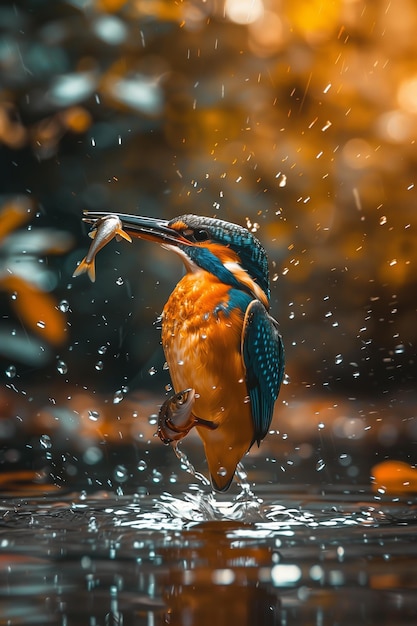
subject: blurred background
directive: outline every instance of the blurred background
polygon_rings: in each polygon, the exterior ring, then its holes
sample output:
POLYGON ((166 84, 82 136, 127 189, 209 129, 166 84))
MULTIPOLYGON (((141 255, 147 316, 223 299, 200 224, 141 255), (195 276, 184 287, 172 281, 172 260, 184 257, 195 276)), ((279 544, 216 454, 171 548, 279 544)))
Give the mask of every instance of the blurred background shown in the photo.
MULTIPOLYGON (((1 464, 10 469, 23 460, 16 441, 44 453, 62 436, 61 449, 70 441, 148 440, 155 429, 155 415, 169 381, 159 340, 158 315, 183 270, 179 261, 149 242, 111 243, 98 254, 95 285, 85 276, 73 279, 71 274, 91 243, 81 219, 83 209, 115 211, 168 218, 191 212, 237 222, 255 232, 268 251, 272 285, 272 312, 280 324, 287 352, 287 377, 274 426, 317 427, 333 410, 366 398, 366 410, 357 407, 342 433, 358 437, 374 421, 386 419, 381 444, 399 445, 398 429, 410 421, 405 440, 416 441, 417 429, 407 409, 415 398, 416 360, 416 236, 417 8, 413 0, 336 0, 325 2, 314 0, 25 0, 0 7, 0 278, 1 464), (300 400, 310 403, 308 411, 298 409, 300 400), (25 434, 36 433, 36 443, 25 434)), ((92 466, 103 457, 98 445, 84 444, 84 461, 92 466)), ((75 473, 74 461, 65 470, 75 473)))

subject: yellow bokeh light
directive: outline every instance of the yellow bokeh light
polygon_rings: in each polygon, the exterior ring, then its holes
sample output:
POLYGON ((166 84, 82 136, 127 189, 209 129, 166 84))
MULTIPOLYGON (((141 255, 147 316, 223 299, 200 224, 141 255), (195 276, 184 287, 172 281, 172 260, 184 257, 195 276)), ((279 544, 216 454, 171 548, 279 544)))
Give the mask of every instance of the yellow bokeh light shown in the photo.
POLYGON ((328 36, 337 26, 340 15, 341 3, 335 0, 326 2, 322 0, 293 0, 286 4, 287 15, 294 29, 301 32, 307 39, 316 41, 317 39, 321 39, 328 36))
POLYGON ((407 112, 417 114, 417 76, 413 76, 413 77, 402 82, 398 90, 398 94, 397 96, 400 107, 407 112))
POLYGON ((272 55, 282 48, 286 39, 283 22, 280 16, 270 11, 265 11, 261 17, 249 26, 250 37, 249 44, 254 53, 260 56, 272 55))
POLYGON ((364 139, 359 137, 355 137, 346 142, 342 152, 344 160, 348 166, 354 169, 361 169, 365 167, 369 167, 372 161, 372 149, 368 142, 364 139))
POLYGON ((226 0, 225 9, 226 17, 233 22, 240 24, 250 24, 261 18, 263 14, 264 8, 262 0, 226 0))

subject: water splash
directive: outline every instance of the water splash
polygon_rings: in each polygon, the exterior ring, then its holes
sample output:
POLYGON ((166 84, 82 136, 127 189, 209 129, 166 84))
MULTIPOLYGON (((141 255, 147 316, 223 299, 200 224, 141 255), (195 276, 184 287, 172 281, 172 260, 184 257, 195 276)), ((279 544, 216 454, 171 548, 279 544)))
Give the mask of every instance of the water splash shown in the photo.
POLYGON ((248 523, 258 522, 262 520, 260 509, 262 501, 256 498, 252 499, 246 492, 225 501, 222 496, 214 492, 208 493, 195 487, 190 485, 190 489, 194 487, 194 493, 184 492, 180 498, 167 492, 163 493, 155 504, 155 508, 172 519, 186 524, 216 521, 238 521, 248 523))
POLYGON ((184 469, 194 477, 204 486, 210 486, 210 481, 201 473, 197 472, 185 453, 179 447, 179 441, 172 442, 172 448, 175 454, 181 463, 181 467, 184 469))
POLYGON ((184 451, 180 449, 178 442, 174 442, 171 447, 181 463, 181 467, 195 478, 199 482, 189 486, 191 492, 184 492, 181 497, 175 496, 167 492, 163 493, 155 505, 156 509, 171 518, 185 522, 197 522, 221 520, 236 520, 248 522, 261 521, 262 517, 260 510, 263 501, 255 496, 250 487, 243 464, 239 463, 236 470, 236 480, 241 491, 237 496, 226 499, 226 495, 217 493, 212 490, 210 481, 202 474, 196 470, 184 451))

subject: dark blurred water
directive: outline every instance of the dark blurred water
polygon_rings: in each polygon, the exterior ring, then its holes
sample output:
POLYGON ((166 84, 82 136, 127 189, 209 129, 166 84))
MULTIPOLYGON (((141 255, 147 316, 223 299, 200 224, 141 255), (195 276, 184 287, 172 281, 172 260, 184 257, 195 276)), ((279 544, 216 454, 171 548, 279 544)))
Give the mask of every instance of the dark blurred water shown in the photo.
POLYGON ((346 490, 342 500, 339 494, 263 494, 252 500, 218 502, 197 492, 173 496, 126 498, 102 494, 96 497, 83 498, 76 494, 60 499, 11 499, 2 502, 0 606, 3 624, 212 624, 225 624, 235 619, 241 624, 415 624, 417 618, 416 571, 417 548, 414 516, 405 503, 386 502, 377 506, 369 493, 363 492, 358 504, 358 494, 346 490))
POLYGON ((390 497, 374 493, 367 485, 322 487, 318 484, 263 484, 251 489, 244 475, 229 495, 214 495, 209 488, 184 472, 181 480, 165 491, 156 485, 154 491, 130 484, 129 493, 91 490, 39 495, 29 489, 3 496, 0 506, 0 623, 9 625, 40 624, 104 626, 111 625, 227 625, 232 619, 243 626, 305 624, 341 626, 357 624, 414 625, 417 620, 417 497, 390 497))
POLYGON ((2 420, 3 437, 10 436, 1 451, 0 500, 0 625, 49 624, 76 626, 138 625, 229 626, 231 620, 244 625, 415 625, 417 618, 417 485, 414 468, 406 463, 408 474, 395 480, 395 471, 385 477, 396 481, 394 488, 372 483, 375 463, 391 458, 412 463, 415 437, 413 404, 396 407, 395 418, 375 401, 353 400, 345 405, 334 397, 279 407, 278 430, 272 430, 261 446, 245 457, 237 478, 226 495, 213 494, 206 478, 201 443, 191 435, 181 442, 178 456, 154 436, 156 399, 135 402, 126 398, 116 404, 117 415, 106 414, 106 399, 86 395, 71 412, 57 401, 49 408, 36 409, 34 399, 26 407, 16 406, 11 418, 2 420), (11 429, 20 415, 21 431, 11 429), (199 470, 192 475, 190 461, 199 470))

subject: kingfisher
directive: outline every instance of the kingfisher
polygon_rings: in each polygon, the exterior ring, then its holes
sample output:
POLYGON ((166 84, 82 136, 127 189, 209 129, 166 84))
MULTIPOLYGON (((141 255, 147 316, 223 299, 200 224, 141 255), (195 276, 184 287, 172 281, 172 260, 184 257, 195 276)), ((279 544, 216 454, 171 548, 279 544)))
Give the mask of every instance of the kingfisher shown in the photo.
POLYGON ((277 321, 270 315, 270 283, 266 251, 254 234, 242 226, 219 219, 189 214, 166 220, 128 214, 86 211, 84 221, 94 224, 110 215, 120 218, 125 234, 156 242, 166 249, 175 252, 183 261, 185 272, 163 307, 161 339, 175 394, 171 402, 165 403, 159 430, 160 438, 167 443, 179 440, 195 427, 203 443, 213 489, 222 493, 230 487, 238 464, 255 442, 259 445, 268 432, 284 373, 284 348, 277 321))

